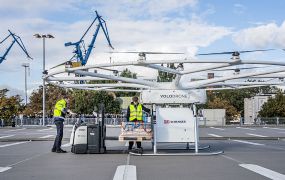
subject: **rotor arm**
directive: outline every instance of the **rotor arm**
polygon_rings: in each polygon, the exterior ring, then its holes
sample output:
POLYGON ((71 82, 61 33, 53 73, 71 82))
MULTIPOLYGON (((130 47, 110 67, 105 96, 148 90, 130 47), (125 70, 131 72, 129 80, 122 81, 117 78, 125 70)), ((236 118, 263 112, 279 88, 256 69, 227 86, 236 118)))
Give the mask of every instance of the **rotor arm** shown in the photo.
POLYGON ((253 85, 261 85, 265 86, 274 85, 280 85, 285 83, 283 82, 260 82, 256 81, 258 82, 223 82, 210 84, 202 86, 200 87, 207 87, 211 86, 209 87, 218 86, 238 86, 253 85))
POLYGON ((159 85, 156 83, 144 80, 129 78, 123 77, 119 77, 115 76, 107 75, 96 73, 88 72, 80 70, 75 70, 74 73, 77 74, 83 75, 86 76, 90 76, 104 78, 117 81, 121 81, 131 83, 139 84, 152 87, 156 87, 159 85))
MULTIPOLYGON (((146 89, 150 87, 148 86, 142 85, 130 83, 108 83, 104 84, 72 84, 72 87, 90 87, 88 88, 93 87, 91 88, 96 87, 107 87, 112 88, 121 87, 136 88, 141 88, 146 89)), ((66 84, 66 86, 71 86, 67 84, 66 84)))
POLYGON ((202 72, 207 70, 211 70, 215 69, 220 68, 231 66, 231 64, 229 63, 224 63, 220 64, 216 64, 207 66, 201 68, 193 69, 187 71, 183 71, 182 74, 184 75, 198 72, 202 72))
POLYGON ((191 89, 196 88, 205 87, 205 85, 208 85, 213 83, 222 82, 228 80, 237 79, 246 77, 250 77, 260 75, 273 74, 271 73, 283 72, 285 71, 285 67, 282 67, 282 68, 271 70, 257 72, 251 73, 247 73, 238 75, 234 75, 226 77, 217 78, 205 80, 203 80, 196 82, 189 82, 185 84, 182 85, 182 88, 185 89, 191 89))

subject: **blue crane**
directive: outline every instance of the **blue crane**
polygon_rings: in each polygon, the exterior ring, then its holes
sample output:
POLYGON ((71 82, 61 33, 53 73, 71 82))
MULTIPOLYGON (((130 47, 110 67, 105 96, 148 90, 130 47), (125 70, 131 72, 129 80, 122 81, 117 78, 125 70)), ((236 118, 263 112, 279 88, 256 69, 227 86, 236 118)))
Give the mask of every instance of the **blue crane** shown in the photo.
POLYGON ((20 37, 18 36, 14 33, 12 33, 9 29, 8 32, 9 30, 9 35, 5 38, 0 43, 1 44, 6 41, 9 37, 13 37, 11 38, 13 39, 11 44, 10 45, 6 50, 4 53, 4 55, 0 57, 0 65, 6 58, 6 57, 15 43, 17 43, 21 48, 27 56, 28 58, 32 59, 26 49, 20 37))
POLYGON ((95 11, 96 15, 95 19, 93 21, 89 27, 87 29, 79 41, 75 42, 69 42, 65 43, 65 46, 75 46, 74 55, 71 59, 75 58, 77 62, 80 62, 82 66, 86 65, 86 64, 91 53, 94 47, 95 42, 100 28, 102 29, 107 40, 109 46, 113 49, 114 49, 112 45, 110 40, 106 23, 104 19, 99 15, 97 11, 95 11), (98 22, 95 33, 94 33, 91 41, 89 45, 88 44, 88 49, 86 50, 83 39, 86 35, 90 29, 94 24, 97 20, 98 22))

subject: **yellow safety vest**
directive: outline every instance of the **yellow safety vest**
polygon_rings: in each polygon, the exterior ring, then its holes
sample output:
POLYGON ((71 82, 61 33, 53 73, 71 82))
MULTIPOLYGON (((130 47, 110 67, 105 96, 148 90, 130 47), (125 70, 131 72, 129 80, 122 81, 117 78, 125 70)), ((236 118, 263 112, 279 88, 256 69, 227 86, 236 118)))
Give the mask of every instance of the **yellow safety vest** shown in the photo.
POLYGON ((65 107, 66 109, 66 101, 63 99, 62 99, 58 101, 57 102, 54 109, 54 117, 62 117, 62 112, 65 107))
POLYGON ((142 121, 143 119, 143 112, 142 105, 140 104, 137 105, 137 108, 134 107, 136 106, 132 104, 129 106, 130 110, 130 116, 129 120, 132 121, 136 120, 135 119, 139 121, 142 121))

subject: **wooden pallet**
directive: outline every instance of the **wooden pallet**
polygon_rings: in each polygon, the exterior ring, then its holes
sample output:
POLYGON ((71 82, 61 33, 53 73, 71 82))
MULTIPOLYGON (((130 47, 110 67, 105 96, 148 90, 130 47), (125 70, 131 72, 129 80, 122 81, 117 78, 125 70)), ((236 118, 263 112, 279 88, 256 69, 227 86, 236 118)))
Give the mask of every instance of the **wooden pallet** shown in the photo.
POLYGON ((135 128, 131 125, 134 124, 136 125, 138 123, 123 122, 122 124, 121 133, 119 136, 119 141, 129 141, 127 140, 138 141, 151 140, 152 138, 151 126, 148 124, 143 124, 142 122, 141 126, 139 126, 135 128), (128 128, 123 128, 123 127, 127 127, 128 128), (145 128, 147 129, 144 129, 145 128))
POLYGON ((148 141, 152 139, 152 133, 149 133, 145 134, 123 134, 119 135, 119 141, 127 141, 131 140, 136 141, 141 141, 148 140, 148 141))

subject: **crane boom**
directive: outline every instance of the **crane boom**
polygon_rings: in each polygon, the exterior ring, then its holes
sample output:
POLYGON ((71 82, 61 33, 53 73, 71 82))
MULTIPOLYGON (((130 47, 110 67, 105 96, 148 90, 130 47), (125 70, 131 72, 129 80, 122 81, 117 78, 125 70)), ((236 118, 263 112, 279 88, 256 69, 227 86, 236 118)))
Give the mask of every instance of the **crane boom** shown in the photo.
POLYGON ((113 49, 114 49, 112 45, 110 40, 106 23, 104 19, 99 15, 97 11, 95 11, 96 15, 95 19, 94 19, 90 25, 84 33, 80 40, 76 42, 69 42, 65 43, 65 46, 75 46, 75 50, 74 51, 76 59, 79 63, 80 61, 82 66, 86 65, 87 62, 92 51, 94 47, 97 36, 99 32, 100 28, 102 29, 109 46, 113 49), (96 21, 98 21, 98 22, 97 26, 87 50, 86 51, 84 45, 84 41, 83 39, 89 31, 96 21), (83 47, 83 52, 82 50, 83 47))
POLYGON ((1 44, 6 41, 9 37, 12 37, 13 39, 11 43, 4 53, 3 56, 0 57, 0 65, 6 58, 6 57, 15 43, 18 44, 23 51, 27 56, 30 59, 32 59, 25 47, 25 46, 22 41, 21 38, 14 33, 12 33, 9 29, 8 32, 9 30, 9 35, 3 39, 0 43, 1 44))

